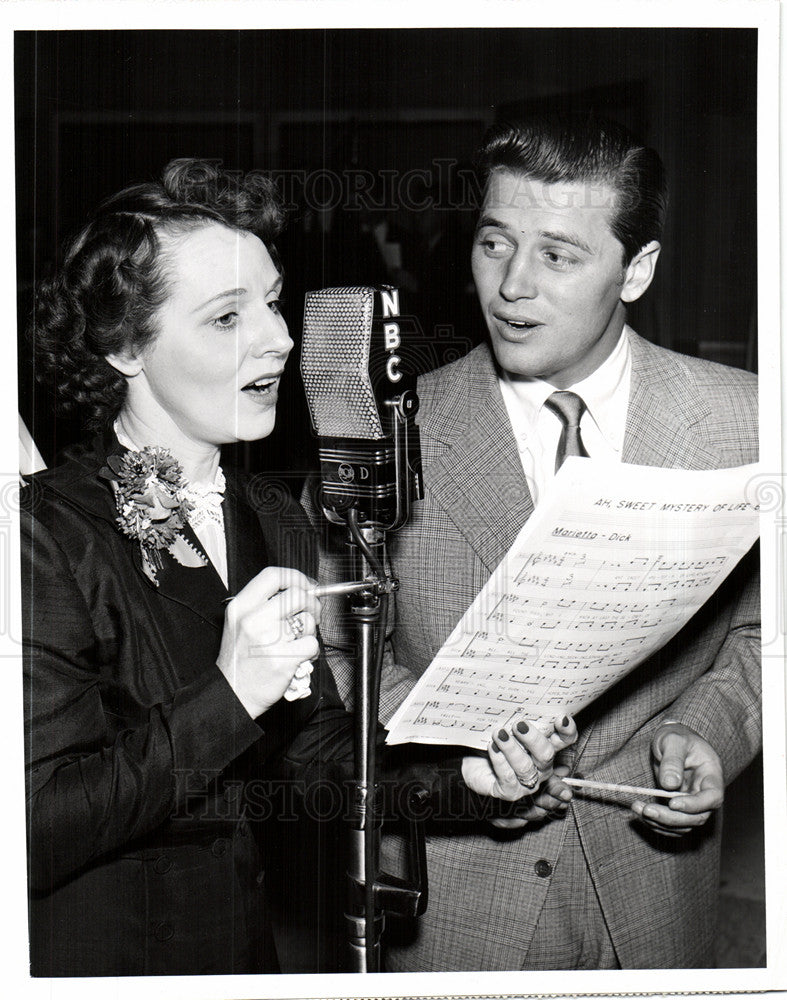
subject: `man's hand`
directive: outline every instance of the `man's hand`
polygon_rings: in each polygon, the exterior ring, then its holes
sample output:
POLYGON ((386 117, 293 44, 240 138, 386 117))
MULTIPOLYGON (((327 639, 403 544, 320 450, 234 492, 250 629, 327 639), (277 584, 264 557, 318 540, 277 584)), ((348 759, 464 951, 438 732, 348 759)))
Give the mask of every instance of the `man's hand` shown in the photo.
POLYGON ((646 803, 636 799, 631 807, 636 816, 653 829, 666 836, 679 836, 705 824, 713 812, 722 805, 724 793, 723 771, 720 759, 709 743, 689 728, 679 723, 667 723, 659 728, 654 736, 651 748, 654 760, 654 770, 657 784, 666 790, 688 792, 669 800, 667 804, 646 803))

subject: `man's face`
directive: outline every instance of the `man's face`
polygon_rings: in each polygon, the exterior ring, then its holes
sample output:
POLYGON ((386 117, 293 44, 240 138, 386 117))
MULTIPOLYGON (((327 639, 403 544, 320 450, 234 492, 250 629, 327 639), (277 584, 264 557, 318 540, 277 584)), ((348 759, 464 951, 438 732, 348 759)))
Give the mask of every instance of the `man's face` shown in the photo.
POLYGON ((521 174, 500 170, 491 175, 472 249, 472 269, 480 302, 498 364, 512 376, 535 376, 565 389, 589 375, 608 357, 617 342, 625 319, 625 302, 642 293, 631 294, 631 269, 623 266, 623 247, 613 234, 608 223, 613 216, 615 192, 605 185, 579 182, 546 184, 521 174))

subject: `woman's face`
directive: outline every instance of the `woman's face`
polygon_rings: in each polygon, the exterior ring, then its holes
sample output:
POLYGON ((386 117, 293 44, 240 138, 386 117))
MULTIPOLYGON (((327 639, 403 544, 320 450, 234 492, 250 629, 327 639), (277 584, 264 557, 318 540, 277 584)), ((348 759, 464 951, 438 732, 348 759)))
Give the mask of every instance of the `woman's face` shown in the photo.
POLYGON ((162 235, 162 264, 170 290, 167 298, 153 318, 157 334, 135 360, 128 384, 127 409, 149 426, 161 426, 161 444, 173 443, 173 434, 184 436, 189 444, 217 446, 228 442, 255 440, 269 435, 274 427, 279 382, 288 355, 293 346, 279 307, 282 280, 263 242, 252 233, 235 231, 218 223, 206 222, 202 227, 183 233, 162 235))

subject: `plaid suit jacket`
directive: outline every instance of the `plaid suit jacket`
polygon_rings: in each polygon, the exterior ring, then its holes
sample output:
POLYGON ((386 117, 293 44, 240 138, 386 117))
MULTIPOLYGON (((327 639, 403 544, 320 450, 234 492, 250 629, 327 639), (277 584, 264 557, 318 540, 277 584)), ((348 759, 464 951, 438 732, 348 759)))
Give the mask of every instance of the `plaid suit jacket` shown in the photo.
MULTIPOLYGON (((489 348, 483 344, 461 360, 420 378, 418 389, 426 496, 403 529, 389 537, 389 559, 400 584, 391 644, 382 679, 381 717, 386 721, 427 666, 513 541, 533 509, 489 348)), ((588 778, 649 786, 654 781, 649 749, 653 733, 665 719, 685 723, 709 741, 721 756, 728 782, 751 760, 759 745, 760 687, 758 566, 754 549, 704 609, 663 649, 578 716, 581 740, 563 756, 588 778)), ((566 821, 552 820, 505 839, 480 823, 455 824, 450 833, 428 838, 430 903, 408 940, 388 949, 387 966, 391 971, 526 969, 529 943, 565 839, 566 821)), ((571 805, 582 847, 622 968, 704 967, 712 963, 721 820, 719 813, 700 830, 680 839, 660 838, 631 819, 628 801, 582 795, 571 805)), ((628 330, 632 353, 632 376, 623 460, 635 464, 701 470, 742 465, 757 460, 756 376, 658 348, 628 330)), ((337 606, 324 611, 321 629, 342 695, 349 701, 352 669, 347 653, 351 639, 344 630, 337 606)), ((320 578, 342 577, 340 549, 327 546, 320 578)), ((384 867, 394 868, 400 845, 388 836, 383 851, 384 867)))

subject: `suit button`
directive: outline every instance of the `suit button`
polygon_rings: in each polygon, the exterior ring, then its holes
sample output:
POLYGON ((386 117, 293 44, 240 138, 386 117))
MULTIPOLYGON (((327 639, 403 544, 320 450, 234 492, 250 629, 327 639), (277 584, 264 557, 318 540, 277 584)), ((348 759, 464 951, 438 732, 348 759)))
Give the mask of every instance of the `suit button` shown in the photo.
POLYGON ((552 865, 547 861, 543 859, 536 861, 534 868, 537 875, 542 878, 547 878, 553 873, 552 865))
POLYGON ((170 871, 173 865, 173 861, 164 854, 156 859, 153 866, 154 870, 157 874, 163 875, 170 871))
POLYGON ((211 852, 215 857, 220 858, 226 854, 228 847, 228 843, 226 839, 222 838, 218 838, 211 846, 211 852))
POLYGON ((161 942, 165 942, 171 939, 174 934, 174 930, 171 925, 165 922, 158 923, 154 930, 154 935, 157 940, 161 942))

